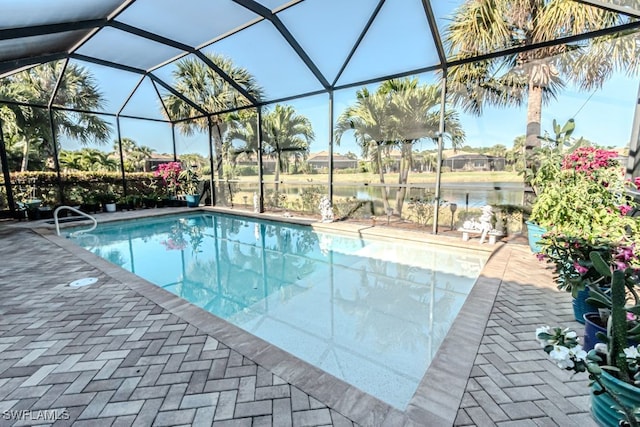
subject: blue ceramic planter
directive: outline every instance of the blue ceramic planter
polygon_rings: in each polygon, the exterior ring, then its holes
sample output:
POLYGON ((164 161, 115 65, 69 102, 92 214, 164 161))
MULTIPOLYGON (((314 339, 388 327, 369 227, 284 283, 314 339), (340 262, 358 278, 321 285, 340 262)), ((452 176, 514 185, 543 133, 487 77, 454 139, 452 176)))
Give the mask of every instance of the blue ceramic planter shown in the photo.
POLYGON ((541 250, 541 246, 538 244, 543 234, 547 232, 547 229, 531 222, 527 221, 526 220, 528 241, 530 248, 533 253, 539 253, 541 250))
MULTIPOLYGON (((592 385, 591 404, 591 413, 595 421, 601 426, 617 427, 620 421, 624 416, 615 409, 616 405, 609 395, 605 393, 598 395, 593 394, 593 390, 599 390, 599 385, 592 385)), ((635 408, 640 406, 640 388, 631 385, 621 381, 603 371, 601 378, 603 383, 607 389, 615 393, 618 399, 620 399, 627 408, 635 408)))
POLYGON ((588 352, 590 350, 594 348, 595 344, 601 342, 596 336, 597 332, 602 332, 606 334, 606 328, 601 326, 594 321, 595 319, 599 320, 599 314, 596 312, 592 312, 584 314, 582 322, 585 326, 583 341, 583 349, 588 352))
POLYGON ((186 195, 185 198, 186 198, 187 206, 188 207, 199 207, 200 195, 186 195))
POLYGON ((586 287, 583 291, 578 292, 577 296, 572 301, 575 320, 583 324, 585 323, 585 318, 584 316, 586 313, 597 312, 597 308, 594 307, 587 303, 586 300, 589 296, 589 291, 586 287))

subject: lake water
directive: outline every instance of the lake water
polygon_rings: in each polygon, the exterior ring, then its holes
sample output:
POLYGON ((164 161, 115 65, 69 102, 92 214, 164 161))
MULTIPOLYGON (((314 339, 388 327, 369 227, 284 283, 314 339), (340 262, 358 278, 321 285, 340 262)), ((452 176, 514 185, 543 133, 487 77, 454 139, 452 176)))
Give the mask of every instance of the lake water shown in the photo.
MULTIPOLYGON (((522 183, 506 182, 466 182, 462 183, 441 183, 441 199, 443 204, 454 203, 460 208, 477 208, 487 205, 522 205, 524 187, 522 183)), ((335 198, 345 198, 372 199, 376 201, 376 209, 381 209, 378 205, 382 198, 382 190, 379 184, 334 184, 333 192, 335 198)), ((321 185, 323 192, 327 192, 327 185, 316 182, 311 184, 287 183, 279 185, 279 193, 295 195, 301 194, 305 188, 321 185)), ((419 184, 410 188, 406 197, 407 202, 410 198, 419 199, 433 197, 435 190, 435 185, 419 184)), ((257 191, 257 185, 243 182, 240 187, 243 192, 252 192, 257 191)), ((395 200, 397 186, 388 185, 389 200, 395 200)), ((267 182, 264 187, 267 194, 273 191, 274 185, 267 182)), ((379 214, 383 212, 375 212, 379 214)))
MULTIPOLYGON (((481 207, 488 204, 493 205, 502 204, 521 205, 524 187, 519 183, 503 183, 499 182, 491 183, 442 183, 441 188, 441 203, 454 203, 461 207, 481 207)), ((334 195, 340 197, 350 197, 365 193, 375 199, 380 199, 382 194, 380 186, 367 186, 361 187, 334 185, 334 195)), ((430 187, 411 187, 406 198, 423 198, 435 195, 435 186, 430 187)), ((394 199, 396 188, 389 184, 390 198, 394 199)))

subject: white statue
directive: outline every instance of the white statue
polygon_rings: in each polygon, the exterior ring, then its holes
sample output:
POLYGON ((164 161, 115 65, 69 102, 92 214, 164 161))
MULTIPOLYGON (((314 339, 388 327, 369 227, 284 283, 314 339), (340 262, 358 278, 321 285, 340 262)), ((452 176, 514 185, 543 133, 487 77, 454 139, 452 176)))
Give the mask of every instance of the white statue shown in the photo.
POLYGON ((486 205, 481 208, 482 210, 482 214, 479 219, 480 225, 480 230, 485 231, 490 231, 492 230, 492 226, 491 222, 493 217, 492 207, 490 205, 486 205))
POLYGON ((259 213, 259 208, 260 210, 259 203, 259 198, 256 192, 254 192, 253 199, 253 203, 254 211, 255 213, 259 213))
POLYGON ((494 230, 492 225, 493 213, 491 205, 486 205, 481 208, 482 212, 481 216, 477 220, 473 218, 464 222, 462 228, 459 230, 463 232, 463 240, 466 241, 469 239, 469 233, 476 232, 481 234, 480 243, 484 243, 485 240, 488 234, 490 234, 490 242, 494 244, 495 240, 496 230, 494 230))
POLYGON ((322 218, 322 222, 328 223, 333 222, 334 218, 331 203, 328 196, 323 196, 320 201, 319 206, 320 213, 322 218))

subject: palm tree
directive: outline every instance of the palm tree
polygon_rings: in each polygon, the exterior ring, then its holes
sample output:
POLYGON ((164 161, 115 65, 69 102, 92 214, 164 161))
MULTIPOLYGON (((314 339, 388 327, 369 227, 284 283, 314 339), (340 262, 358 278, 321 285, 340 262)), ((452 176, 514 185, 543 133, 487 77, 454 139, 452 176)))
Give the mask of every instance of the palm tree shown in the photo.
MULTIPOLYGON (((41 157, 52 157, 53 151, 50 141, 53 141, 48 112, 43 108, 32 108, 16 106, 10 106, 17 125, 20 144, 23 152, 21 170, 25 172, 28 168, 29 157, 32 152, 45 154, 41 157)), ((9 77, 0 83, 1 90, 15 94, 13 99, 42 105, 47 104, 52 89, 62 68, 61 64, 49 63, 9 77)), ((93 78, 84 67, 69 65, 59 87, 56 99, 57 103, 70 107, 84 110, 101 108, 102 96, 93 82, 93 78)), ((99 143, 104 142, 108 135, 108 124, 95 115, 55 110, 53 115, 57 134, 64 134, 83 143, 87 143, 93 140, 99 143)))
MULTIPOLYGON (((371 93, 366 87, 356 91, 356 104, 347 107, 339 117, 335 127, 335 140, 339 146, 342 136, 349 131, 353 131, 356 142, 361 148, 363 158, 371 158, 374 172, 378 172, 381 185, 385 182, 381 148, 393 143, 390 133, 390 126, 388 114, 388 104, 385 98, 378 93, 371 93)), ((385 212, 389 208, 388 193, 386 186, 381 186, 385 212)))
MULTIPOLYGON (((20 157, 20 167, 24 172, 28 166, 28 160, 31 153, 36 153, 40 150, 34 150, 34 143, 42 141, 41 135, 34 134, 34 131, 40 130, 40 127, 34 127, 32 123, 35 122, 34 117, 34 108, 11 105, 3 105, 0 109, 0 118, 2 121, 2 129, 7 147, 9 153, 20 157)), ((37 89, 31 85, 18 83, 24 79, 24 73, 20 77, 16 76, 9 77, 0 81, 0 98, 5 99, 12 99, 27 102, 39 99, 37 89)), ((49 127, 47 119, 46 127, 49 127)))
MULTIPOLYGON (((47 105, 63 66, 63 62, 50 62, 13 75, 0 81, 0 91, 10 93, 14 100, 32 104, 47 105)), ((11 109, 16 122, 23 152, 21 171, 27 171, 32 146, 44 157, 53 158, 52 136, 48 111, 44 108, 33 108, 14 105, 6 107, 11 109)), ((60 105, 82 111, 100 111, 105 100, 89 70, 76 64, 69 64, 57 90, 54 104, 60 105)), ((56 136, 61 134, 85 144, 90 142, 103 143, 107 141, 109 134, 109 124, 96 115, 88 113, 54 110, 53 118, 56 136)))
MULTIPOLYGON (((398 184, 400 185, 396 194, 396 201, 395 214, 401 215, 403 206, 407 191, 408 175, 412 165, 412 151, 414 143, 424 138, 428 138, 437 143, 440 118, 440 87, 435 85, 418 85, 418 79, 394 79, 383 82, 379 89, 383 94, 390 95, 390 103, 392 130, 395 139, 400 147, 401 155, 398 184)), ((445 112, 445 120, 447 133, 455 148, 464 141, 464 134, 462 130, 455 110, 450 109, 445 112)))
MULTIPOLYGON (((198 60, 188 58, 178 62, 176 69, 173 73, 175 81, 175 89, 206 111, 214 114, 218 112, 251 105, 251 102, 242 95, 211 68, 198 60)), ((231 60, 220 55, 212 54, 206 54, 209 59, 256 100, 260 100, 262 96, 262 90, 258 85, 254 78, 246 69, 235 66, 231 60)), ((228 128, 229 113, 210 116, 212 127, 212 139, 210 143, 214 144, 216 153, 216 168, 220 184, 218 193, 221 201, 225 200, 224 176, 223 167, 223 137, 228 128)), ((198 110, 184 102, 181 98, 173 94, 168 94, 163 99, 169 113, 168 119, 196 117, 202 114, 198 110)), ((179 130, 186 135, 191 135, 197 130, 208 133, 208 121, 206 117, 188 121, 181 121, 178 125, 179 130)))
POLYGON ((78 152, 79 158, 78 162, 81 166, 83 171, 116 171, 118 168, 118 162, 111 158, 109 154, 100 150, 91 148, 83 148, 78 152))
POLYGON ((179 159, 186 167, 196 169, 200 171, 204 170, 208 164, 208 160, 200 154, 194 153, 187 153, 179 155, 179 159))
POLYGON ((505 145, 501 144, 495 144, 494 146, 490 147, 486 150, 486 153, 497 157, 503 157, 505 156, 507 151, 507 147, 505 145))
MULTIPOLYGON (((623 70, 630 74, 637 72, 638 54, 634 38, 616 34, 596 38, 583 42, 546 47, 462 65, 452 68, 447 75, 449 90, 455 100, 468 112, 481 114, 484 104, 509 107, 527 104, 526 150, 541 145, 539 140, 542 106, 555 98, 568 81, 575 82, 582 90, 592 90, 599 87, 616 72, 623 70)), ((517 46, 523 46, 610 27, 628 22, 626 17, 571 0, 476 0, 464 2, 456 11, 444 37, 450 60, 458 60, 517 46)))
MULTIPOLYGON (((15 112, 7 105, 0 105, 0 126, 2 126, 3 137, 7 150, 10 151, 12 147, 18 140, 17 136, 20 130, 15 112)), ((9 93, 9 87, 4 85, 0 84, 0 99, 14 99, 15 95, 9 93)))
POLYGON ((435 170, 437 166, 437 154, 425 151, 418 156, 420 163, 421 167, 421 171, 426 172, 431 172, 435 170))
MULTIPOLYGON (((356 104, 347 108, 340 116, 336 125, 336 140, 338 144, 345 131, 353 130, 357 142, 361 147, 364 157, 373 156, 381 184, 385 184, 383 152, 396 147, 401 153, 398 182, 399 186, 394 209, 394 214, 401 215, 408 181, 408 177, 412 164, 412 153, 414 144, 423 139, 430 139, 437 143, 439 127, 440 107, 440 87, 435 85, 420 85, 416 78, 391 79, 382 83, 372 95, 365 87, 356 93, 356 104)), ((454 147, 461 145, 464 140, 464 133, 461 128, 456 111, 448 108, 445 114, 445 137, 449 139, 454 147)), ((382 186, 384 208, 389 210, 388 189, 382 186)))
POLYGON ((61 170, 66 172, 71 171, 78 171, 82 170, 82 166, 80 162, 80 156, 78 151, 70 150, 61 150, 59 153, 59 163, 61 170))
MULTIPOLYGON (((155 150, 150 147, 144 145, 140 146, 131 138, 125 137, 121 139, 123 161, 125 170, 131 172, 139 172, 144 170, 144 160, 153 156, 155 150)), ((119 156, 119 144, 116 139, 113 144, 113 149, 117 156, 119 156)))
POLYGON ((524 159, 525 147, 525 135, 521 135, 514 138, 513 145, 512 149, 508 150, 505 155, 506 160, 507 164, 511 165, 514 171, 519 173, 524 173, 524 167, 525 163, 524 159))
POLYGON ((234 114, 230 117, 228 130, 225 136, 225 144, 228 148, 227 152, 232 163, 235 164, 238 158, 243 158, 250 161, 256 160, 259 152, 258 139, 258 128, 257 115, 253 112, 242 115, 234 114), (243 145, 237 147, 233 145, 235 140, 243 142, 243 145))
MULTIPOLYGON (((266 111, 263 117, 263 153, 275 160, 275 169, 274 176, 276 193, 279 188, 280 173, 287 167, 292 157, 296 162, 306 159, 310 145, 315 137, 311 122, 306 116, 296 114, 294 106, 276 104, 274 111, 266 111)), ((243 153, 249 157, 258 153, 257 121, 255 115, 236 120, 227 133, 227 141, 238 140, 244 141, 245 146, 230 149, 230 154, 234 159, 243 153)))
POLYGON ((110 154, 97 149, 89 148, 86 147, 76 151, 64 150, 60 151, 59 156, 60 167, 65 170, 86 171, 116 171, 118 168, 118 162, 113 159, 110 154))
POLYGON ((285 106, 277 104, 272 112, 265 114, 263 121, 263 138, 264 142, 263 151, 275 160, 275 170, 274 174, 275 190, 278 193, 280 174, 284 166, 288 166, 289 161, 293 157, 296 162, 306 158, 308 154, 310 145, 315 137, 310 120, 305 116, 301 115, 297 115, 293 106, 285 106))

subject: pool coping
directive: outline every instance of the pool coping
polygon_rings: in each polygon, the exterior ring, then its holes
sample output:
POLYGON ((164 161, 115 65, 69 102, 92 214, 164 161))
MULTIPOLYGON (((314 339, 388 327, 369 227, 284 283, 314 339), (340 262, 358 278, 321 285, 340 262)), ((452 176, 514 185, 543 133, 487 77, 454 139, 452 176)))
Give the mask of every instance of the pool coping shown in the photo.
MULTIPOLYGON (((36 224, 33 229, 49 241, 65 249, 146 298, 186 321, 330 407, 361 425, 374 426, 421 425, 453 425, 506 267, 510 254, 509 246, 503 243, 481 247, 446 236, 436 236, 404 230, 392 230, 395 239, 442 244, 492 252, 482 271, 420 383, 405 411, 401 411, 316 367, 147 281, 99 257, 64 238, 57 236, 53 225, 36 224)), ((387 238, 391 230, 345 223, 319 223, 306 219, 263 215, 217 208, 194 209, 164 209, 159 212, 141 211, 137 214, 116 216, 109 214, 99 218, 99 222, 104 222, 180 213, 217 212, 308 225, 321 230, 387 238)), ((81 225, 80 221, 69 226, 81 225)))

